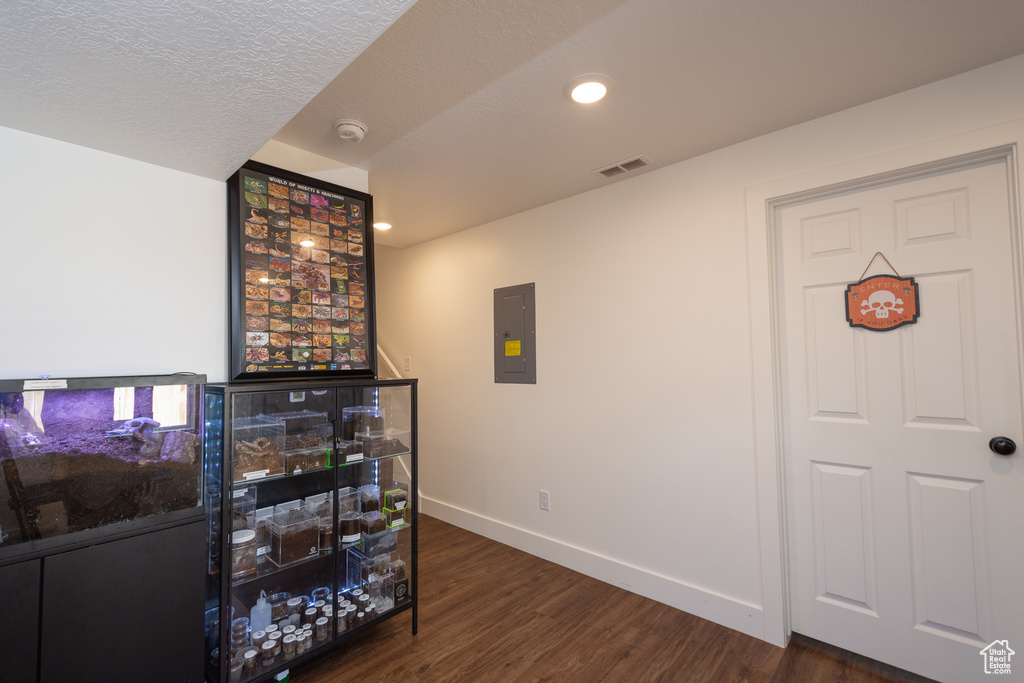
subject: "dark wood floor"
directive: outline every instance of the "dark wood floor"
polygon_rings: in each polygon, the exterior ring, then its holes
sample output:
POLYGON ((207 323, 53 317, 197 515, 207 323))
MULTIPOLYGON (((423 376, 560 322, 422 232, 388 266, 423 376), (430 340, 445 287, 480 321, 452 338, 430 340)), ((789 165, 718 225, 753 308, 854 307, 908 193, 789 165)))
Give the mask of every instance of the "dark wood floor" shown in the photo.
POLYGON ((340 683, 352 681, 512 681, 573 683, 664 681, 798 683, 827 682, 859 683, 882 682, 918 683, 927 680, 797 635, 785 650, 634 594, 421 514, 420 519, 420 582, 419 635, 411 636, 411 613, 407 612, 377 626, 331 655, 292 671, 291 683, 340 683))

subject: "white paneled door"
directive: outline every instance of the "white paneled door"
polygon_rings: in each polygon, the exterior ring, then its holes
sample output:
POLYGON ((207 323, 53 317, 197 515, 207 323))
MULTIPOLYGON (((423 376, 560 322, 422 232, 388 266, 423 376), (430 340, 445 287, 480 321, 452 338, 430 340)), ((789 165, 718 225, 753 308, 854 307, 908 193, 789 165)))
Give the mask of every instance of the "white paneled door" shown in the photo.
MULTIPOLYGON (((785 443, 791 622, 794 631, 941 681, 992 680, 983 650, 996 641, 1020 653, 1003 680, 1024 680, 1024 459, 1020 450, 1008 457, 989 449, 992 437, 1005 437, 1023 448, 1019 284, 1015 274, 1016 223, 1007 158, 996 158, 867 186, 776 209, 785 443), (914 276, 920 288, 919 322, 886 332, 851 328, 845 317, 844 292, 880 250, 903 277, 914 276)), ((866 276, 891 272, 879 257, 866 276)))

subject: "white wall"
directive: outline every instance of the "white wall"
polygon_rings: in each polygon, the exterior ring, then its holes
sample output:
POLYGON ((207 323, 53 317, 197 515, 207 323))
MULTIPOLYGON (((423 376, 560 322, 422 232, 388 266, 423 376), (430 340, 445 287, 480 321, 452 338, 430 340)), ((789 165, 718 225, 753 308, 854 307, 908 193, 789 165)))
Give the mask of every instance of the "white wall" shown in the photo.
POLYGON ((1024 117, 1024 56, 760 138, 409 249, 377 248, 379 339, 392 359, 412 358, 413 375, 420 377, 421 485, 426 512, 756 636, 779 642, 779 581, 762 584, 762 540, 778 522, 759 512, 753 390, 753 349, 751 315, 762 315, 749 289, 748 258, 767 259, 767 252, 748 255, 746 192, 753 186, 1024 117), (492 372, 492 298, 493 288, 535 281, 537 299, 538 385, 495 385, 492 372), (551 512, 538 510, 538 490, 551 491, 551 512))
POLYGON ((271 139, 259 150, 251 156, 252 160, 257 161, 348 188, 369 193, 369 185, 368 173, 364 170, 347 166, 336 161, 271 139))
POLYGON ((195 372, 208 375, 211 381, 226 380, 227 278, 226 184, 1 127, 0 202, 0 271, 4 288, 0 294, 0 378, 69 377, 195 372))

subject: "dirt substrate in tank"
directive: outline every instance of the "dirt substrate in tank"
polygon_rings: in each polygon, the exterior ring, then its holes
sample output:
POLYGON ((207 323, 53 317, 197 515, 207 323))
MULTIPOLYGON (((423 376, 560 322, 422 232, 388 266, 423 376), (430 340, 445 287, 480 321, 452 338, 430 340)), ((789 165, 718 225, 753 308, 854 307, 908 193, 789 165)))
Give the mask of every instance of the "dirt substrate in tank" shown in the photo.
POLYGON ((192 433, 181 431, 157 434, 160 442, 138 440, 133 437, 97 437, 79 430, 48 429, 43 442, 32 448, 4 449, 0 463, 12 506, 20 505, 21 509, 15 511, 25 524, 29 537, 48 537, 142 517, 195 507, 200 504, 198 438, 192 433), (144 458, 139 451, 147 442, 154 457, 144 458))

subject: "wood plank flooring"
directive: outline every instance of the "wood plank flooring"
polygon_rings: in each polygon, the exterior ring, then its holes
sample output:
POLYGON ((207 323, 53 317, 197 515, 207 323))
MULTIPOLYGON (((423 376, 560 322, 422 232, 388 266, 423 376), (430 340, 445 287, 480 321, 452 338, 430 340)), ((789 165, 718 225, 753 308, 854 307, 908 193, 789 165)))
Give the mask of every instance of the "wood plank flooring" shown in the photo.
POLYGON ((422 681, 604 683, 624 682, 793 683, 841 682, 846 683, 921 683, 928 680, 797 635, 786 650, 631 593, 429 517, 420 514, 419 635, 412 636, 410 611, 377 626, 332 654, 292 671, 291 683, 322 683, 422 681))

